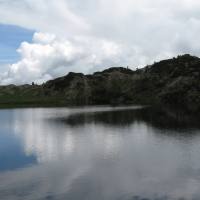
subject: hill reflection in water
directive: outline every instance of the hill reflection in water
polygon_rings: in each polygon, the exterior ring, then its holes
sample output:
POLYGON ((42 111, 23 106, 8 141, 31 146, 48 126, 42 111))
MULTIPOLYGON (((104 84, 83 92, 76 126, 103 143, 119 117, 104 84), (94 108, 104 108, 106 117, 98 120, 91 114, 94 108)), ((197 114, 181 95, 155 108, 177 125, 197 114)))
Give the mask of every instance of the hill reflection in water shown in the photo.
POLYGON ((188 113, 184 113, 184 111, 176 110, 165 109, 150 107, 142 107, 138 110, 136 106, 136 109, 119 109, 106 111, 96 111, 71 114, 71 115, 67 116, 52 118, 51 120, 57 123, 59 122, 63 123, 72 127, 83 126, 87 124, 99 124, 106 125, 114 127, 125 127, 130 126, 135 123, 143 122, 156 128, 161 129, 176 130, 176 131, 180 130, 191 129, 200 129, 200 116, 194 115, 188 113))

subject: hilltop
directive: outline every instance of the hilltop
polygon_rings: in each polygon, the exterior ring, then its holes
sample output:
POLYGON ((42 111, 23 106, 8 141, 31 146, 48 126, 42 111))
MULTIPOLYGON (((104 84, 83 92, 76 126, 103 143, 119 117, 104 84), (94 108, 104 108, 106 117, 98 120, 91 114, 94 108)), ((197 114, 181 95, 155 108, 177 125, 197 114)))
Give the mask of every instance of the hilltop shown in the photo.
POLYGON ((6 107, 10 105, 19 106, 58 106, 81 105, 95 105, 112 104, 116 105, 121 104, 160 104, 178 107, 182 107, 192 111, 196 111, 200 110, 200 58, 186 54, 172 59, 164 60, 134 71, 130 69, 119 67, 110 68, 100 72, 96 72, 91 75, 85 75, 81 73, 75 73, 71 72, 67 75, 47 82, 41 85, 27 85, 17 86, 13 85, 5 86, 0 86, 0 105, 6 107))

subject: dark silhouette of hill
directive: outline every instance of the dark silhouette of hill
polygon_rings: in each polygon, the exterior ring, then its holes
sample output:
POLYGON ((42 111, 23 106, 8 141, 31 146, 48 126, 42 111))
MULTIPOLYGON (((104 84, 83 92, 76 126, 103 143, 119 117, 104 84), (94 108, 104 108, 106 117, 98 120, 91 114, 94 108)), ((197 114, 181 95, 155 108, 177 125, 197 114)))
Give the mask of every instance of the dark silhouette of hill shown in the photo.
POLYGON ((16 106, 56 106, 81 105, 108 104, 112 104, 116 105, 121 104, 158 104, 184 108, 194 112, 200 110, 200 58, 186 54, 173 59, 164 60, 134 71, 130 69, 121 67, 110 68, 100 72, 96 72, 91 75, 85 75, 81 73, 73 73, 71 72, 67 75, 47 82, 42 85, 26 85, 18 86, 12 85, 0 87, 0 106, 7 106, 11 105, 16 106))

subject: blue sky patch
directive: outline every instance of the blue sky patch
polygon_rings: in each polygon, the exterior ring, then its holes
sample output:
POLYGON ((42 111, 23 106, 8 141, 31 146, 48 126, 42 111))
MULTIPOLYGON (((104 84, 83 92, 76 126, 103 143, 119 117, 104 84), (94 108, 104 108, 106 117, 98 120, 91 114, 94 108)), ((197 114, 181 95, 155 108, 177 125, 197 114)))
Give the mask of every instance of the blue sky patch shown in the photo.
POLYGON ((23 41, 31 42, 33 37, 34 31, 29 30, 16 26, 10 25, 6 25, 0 24, 0 65, 17 62, 15 61, 19 60, 19 57, 20 56, 16 51, 16 49, 18 49, 20 45, 23 41))

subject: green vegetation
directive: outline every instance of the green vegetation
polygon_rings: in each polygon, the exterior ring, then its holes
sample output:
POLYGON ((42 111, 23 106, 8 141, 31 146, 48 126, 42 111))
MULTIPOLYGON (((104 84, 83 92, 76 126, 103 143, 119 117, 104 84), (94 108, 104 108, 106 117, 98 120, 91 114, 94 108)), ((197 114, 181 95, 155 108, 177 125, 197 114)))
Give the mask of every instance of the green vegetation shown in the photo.
POLYGON ((0 107, 43 106, 61 106, 78 105, 111 104, 115 105, 122 104, 161 104, 183 108, 194 112, 200 110, 200 59, 186 54, 172 59, 165 60, 135 71, 121 67, 108 69, 101 72, 97 72, 92 75, 85 75, 81 73, 69 73, 68 75, 49 81, 42 85, 37 85, 33 83, 30 85, 14 86, 16 85, 2 86, 0 88, 0 107))

